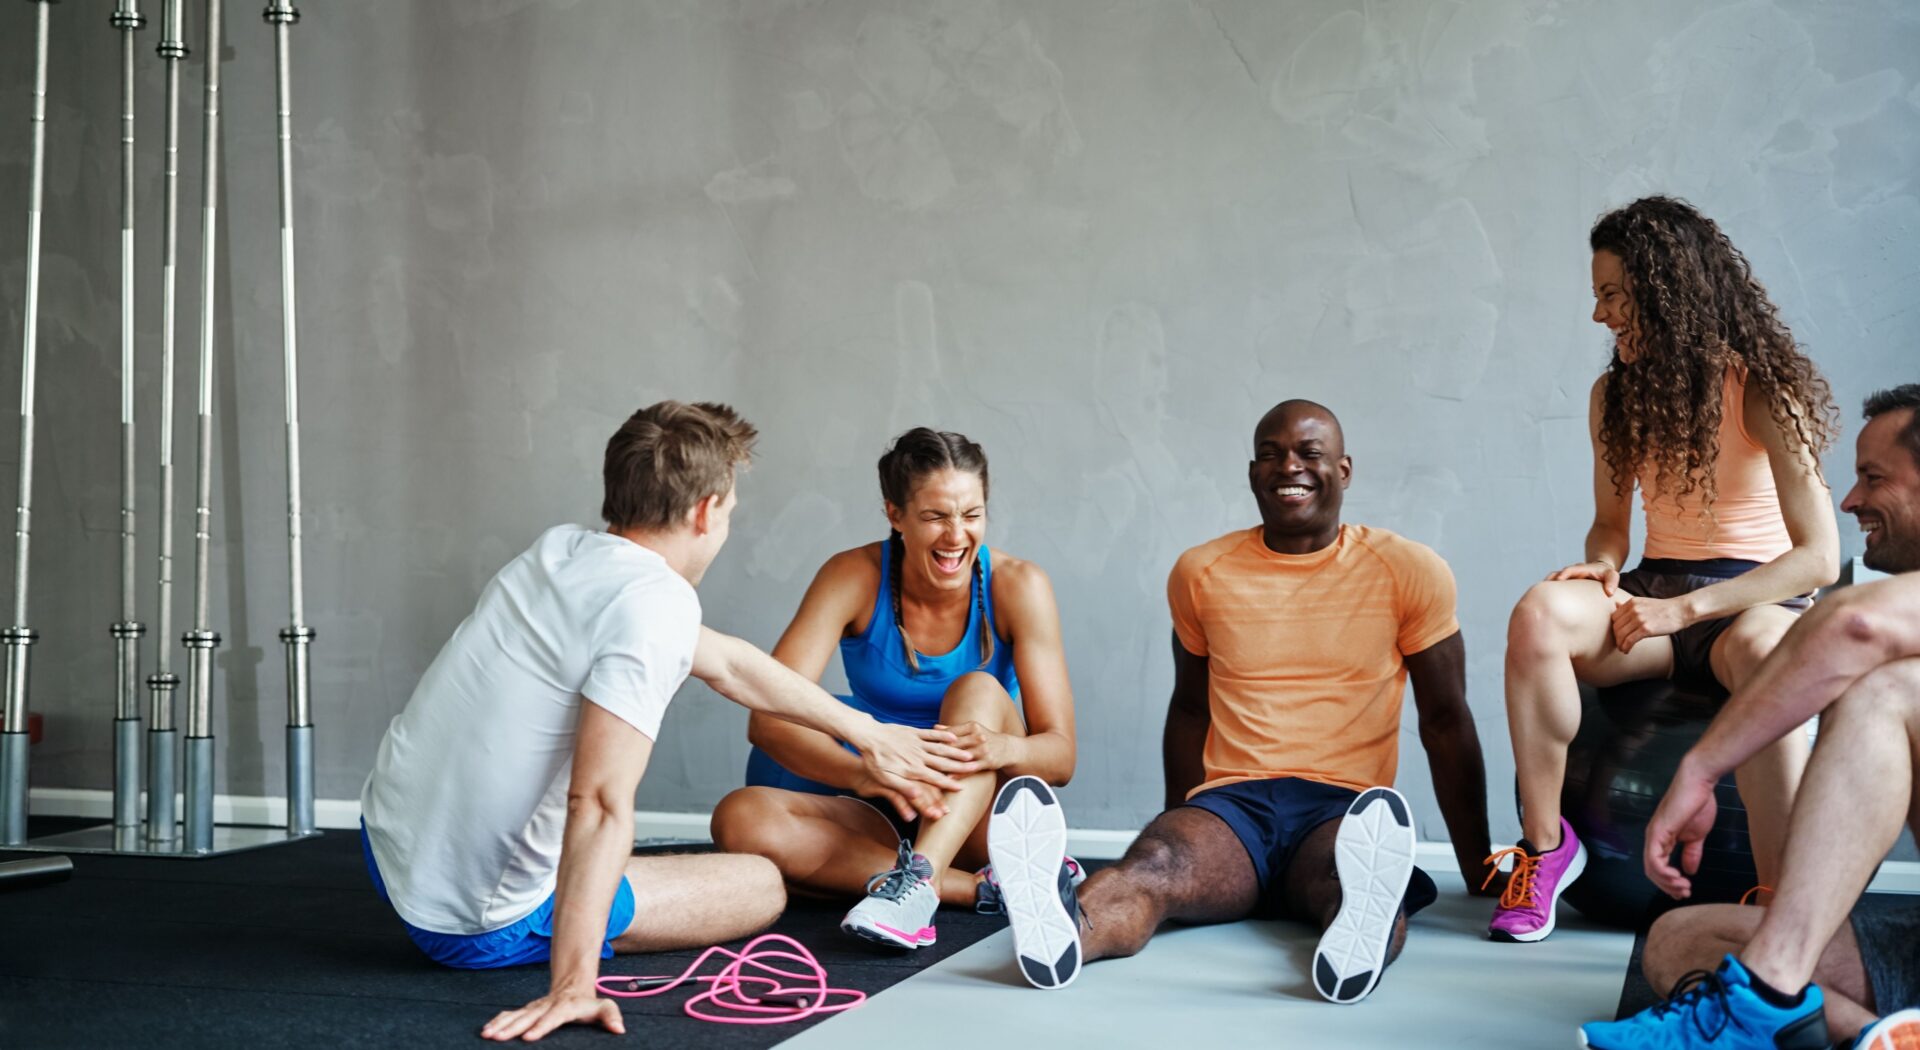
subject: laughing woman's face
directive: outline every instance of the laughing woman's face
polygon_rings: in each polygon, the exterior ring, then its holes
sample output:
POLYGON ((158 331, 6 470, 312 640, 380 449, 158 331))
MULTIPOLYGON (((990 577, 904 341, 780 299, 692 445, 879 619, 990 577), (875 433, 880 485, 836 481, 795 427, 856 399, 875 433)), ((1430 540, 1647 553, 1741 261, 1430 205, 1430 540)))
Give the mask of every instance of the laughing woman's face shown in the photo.
POLYGON ((967 471, 945 469, 928 474, 918 482, 904 508, 887 506, 889 522, 903 537, 906 570, 943 589, 969 587, 973 567, 984 538, 986 522, 986 498, 979 476, 967 471))

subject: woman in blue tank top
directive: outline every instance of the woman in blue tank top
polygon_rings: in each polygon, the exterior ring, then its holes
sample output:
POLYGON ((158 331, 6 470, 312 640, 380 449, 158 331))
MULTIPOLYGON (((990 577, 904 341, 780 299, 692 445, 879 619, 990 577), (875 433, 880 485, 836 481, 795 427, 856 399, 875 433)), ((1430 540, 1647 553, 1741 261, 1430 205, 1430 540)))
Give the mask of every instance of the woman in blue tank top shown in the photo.
POLYGON ((986 861, 986 813, 999 783, 1022 774, 1064 785, 1075 763, 1073 706, 1056 607, 1049 580, 1037 566, 989 549, 985 542, 988 471, 984 451, 962 435, 919 427, 900 436, 878 463, 890 538, 836 554, 821 568, 772 656, 801 674, 818 681, 837 645, 850 687, 843 701, 881 721, 951 732, 950 769, 963 788, 945 793, 939 818, 910 821, 912 802, 872 781, 851 748, 821 732, 755 713, 749 727, 748 786, 723 798, 712 819, 713 838, 722 849, 768 856, 794 886, 816 892, 867 896, 848 914, 843 930, 902 948, 934 942, 933 912, 940 902, 973 906, 996 896, 973 869, 986 861))

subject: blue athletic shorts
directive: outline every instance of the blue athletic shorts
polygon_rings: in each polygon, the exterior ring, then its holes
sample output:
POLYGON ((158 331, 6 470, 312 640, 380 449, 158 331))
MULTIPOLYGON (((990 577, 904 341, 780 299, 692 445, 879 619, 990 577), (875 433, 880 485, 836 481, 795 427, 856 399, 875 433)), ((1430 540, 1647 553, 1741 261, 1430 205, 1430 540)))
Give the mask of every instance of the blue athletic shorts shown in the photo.
MULTIPOLYGON (((1302 841, 1320 825, 1342 818, 1360 793, 1348 788, 1295 777, 1278 777, 1225 784, 1196 794, 1184 804, 1210 812, 1227 824, 1247 851, 1262 889, 1257 913, 1269 917, 1296 918, 1287 913, 1282 893, 1284 878, 1302 841)), ((1426 873, 1415 867, 1403 905, 1409 916, 1433 902, 1438 890, 1426 873)))
MULTIPOLYGON (((431 959, 445 966, 464 969, 488 969, 545 962, 550 958, 553 933, 554 898, 552 894, 529 915, 503 928, 478 934, 448 934, 426 930, 401 920, 413 942, 431 959)), ((626 931, 635 916, 636 906, 631 884, 622 875, 612 903, 601 958, 613 956, 611 941, 626 931)), ((380 874, 363 823, 361 838, 366 866, 374 886, 383 901, 391 902, 380 874)))

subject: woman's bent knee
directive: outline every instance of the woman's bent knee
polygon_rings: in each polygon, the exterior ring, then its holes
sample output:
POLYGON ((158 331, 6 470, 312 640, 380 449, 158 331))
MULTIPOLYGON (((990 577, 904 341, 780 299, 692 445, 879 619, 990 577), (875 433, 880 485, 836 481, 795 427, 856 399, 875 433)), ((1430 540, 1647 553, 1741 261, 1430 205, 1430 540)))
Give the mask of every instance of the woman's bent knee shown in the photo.
POLYGON ((731 792, 716 806, 710 821, 710 834, 716 846, 723 852, 771 855, 778 838, 778 830, 786 824, 787 810, 779 803, 775 789, 760 787, 746 787, 731 792))
POLYGON ((1737 690, 1745 684, 1764 661, 1769 657, 1795 621, 1791 614, 1770 605, 1742 613, 1731 629, 1725 632, 1715 647, 1718 651, 1712 655, 1714 673, 1729 690, 1737 690))
POLYGON ((1510 617, 1507 650, 1509 659, 1525 659, 1569 655, 1567 636, 1577 618, 1572 596, 1565 593, 1565 581, 1548 581, 1533 585, 1516 604, 1510 617))
POLYGON ((1011 696, 999 680, 986 672, 974 671, 961 676, 949 687, 943 698, 941 709, 941 720, 948 725, 967 721, 975 721, 1013 710, 1011 696))

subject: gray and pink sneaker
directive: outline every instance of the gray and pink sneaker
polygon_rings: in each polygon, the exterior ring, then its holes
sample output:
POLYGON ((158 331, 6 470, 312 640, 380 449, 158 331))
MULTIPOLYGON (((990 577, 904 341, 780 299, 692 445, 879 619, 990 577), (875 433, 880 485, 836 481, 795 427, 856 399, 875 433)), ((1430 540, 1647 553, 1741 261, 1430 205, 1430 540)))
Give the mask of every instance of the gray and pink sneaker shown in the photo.
POLYGON ((1558 902, 1566 889, 1583 873, 1586 862, 1586 849, 1564 817, 1560 820, 1561 842, 1558 848, 1540 854, 1524 839, 1515 847, 1497 852, 1486 860, 1493 869, 1484 885, 1489 885, 1498 874, 1501 861, 1511 854, 1515 859, 1512 876, 1497 905, 1489 927, 1489 939, 1502 942, 1527 943, 1543 940, 1553 932, 1558 902))
MULTIPOLYGON (((1004 914, 1006 910, 1002 890, 992 867, 988 865, 979 869, 976 874, 974 911, 979 914, 988 915, 1004 914)), ((1072 887, 1076 888, 1087 880, 1087 875, 1081 864, 1069 855, 1063 858, 1062 868, 1072 887)))
POLYGON ((843 931, 859 938, 891 947, 915 949, 936 944, 937 933, 933 919, 939 904, 939 896, 933 882, 933 870, 927 858, 913 851, 909 843, 902 839, 898 846, 896 865, 888 871, 877 874, 868 882, 867 896, 847 913, 840 926, 843 931))

